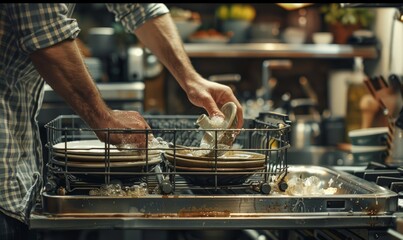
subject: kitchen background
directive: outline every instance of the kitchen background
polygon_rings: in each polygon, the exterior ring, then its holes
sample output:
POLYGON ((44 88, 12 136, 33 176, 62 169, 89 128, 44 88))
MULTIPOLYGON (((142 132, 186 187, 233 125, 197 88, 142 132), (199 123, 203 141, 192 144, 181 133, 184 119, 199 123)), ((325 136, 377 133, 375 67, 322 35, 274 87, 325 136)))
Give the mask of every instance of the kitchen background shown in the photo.
MULTIPOLYGON (((345 166, 354 164, 351 154, 343 148, 343 143, 350 141, 347 135, 348 131, 362 127, 364 123, 368 126, 380 126, 385 123, 376 121, 366 122, 360 107, 361 98, 370 94, 363 81, 364 77, 382 76, 388 81, 392 74, 397 75, 401 85, 403 73, 403 24, 398 19, 402 13, 398 9, 399 4, 371 4, 358 8, 341 9, 338 4, 311 4, 292 9, 276 4, 247 4, 169 3, 169 7, 183 39, 185 48, 198 72, 204 77, 229 85, 235 92, 244 106, 245 117, 254 117, 261 111, 273 110, 294 116, 293 122, 300 125, 305 132, 296 132, 292 135, 304 137, 310 141, 291 141, 292 147, 288 152, 288 164, 303 164, 321 166, 345 166), (338 19, 343 23, 356 20, 356 13, 363 21, 353 26, 344 38, 342 33, 336 33, 332 21, 338 19), (235 28, 230 28, 228 21, 233 18, 240 20, 235 28), (331 40, 328 35, 317 36, 317 32, 331 33, 331 40), (320 145, 324 148, 311 148, 320 145), (317 133, 318 124, 321 131, 317 133)), ((79 37, 88 67, 107 103, 113 108, 136 110, 145 114, 166 115, 198 115, 206 112, 202 109, 194 107, 187 99, 185 94, 170 74, 161 65, 156 57, 151 53, 131 34, 126 33, 103 4, 76 4, 74 17, 78 19, 82 31, 79 37)), ((49 232, 49 239, 66 239, 78 236, 82 239, 107 239, 118 236, 122 239, 180 239, 181 231, 136 231, 110 231, 106 230, 92 231, 49 232)), ((45 124, 59 115, 73 112, 47 87, 40 122, 45 124)), ((238 231, 211 231, 202 237, 185 239, 209 239, 208 234, 221 239, 234 239, 242 233, 238 231)), ((394 114, 401 109, 401 97, 399 91, 390 91, 391 100, 395 105, 394 114)))
MULTIPOLYGON (((289 51, 279 57, 272 57, 269 52, 265 55, 251 53, 233 57, 228 55, 206 54, 201 57, 190 52, 191 59, 197 71, 203 76, 207 78, 213 75, 234 74, 241 79, 226 82, 231 85, 240 99, 246 105, 247 100, 256 100, 261 93, 262 83, 262 61, 273 59, 283 59, 291 61, 292 65, 289 69, 273 69, 270 73, 277 81, 270 98, 273 108, 281 107, 283 94, 290 94, 291 99, 308 97, 298 80, 305 76, 318 98, 318 109, 321 113, 328 109, 335 116, 345 116, 347 100, 347 89, 349 82, 353 80, 354 63, 362 60, 364 73, 369 76, 382 75, 386 77, 391 73, 402 74, 402 24, 393 24, 396 8, 390 8, 366 8, 360 17, 366 17, 364 24, 358 25, 355 37, 342 40, 334 38, 331 43, 339 42, 354 47, 354 53, 347 56, 340 54, 320 54, 320 48, 314 48, 319 54, 307 56, 289 51), (389 39, 393 34, 393 40, 389 39)), ((159 65, 158 60, 151 56, 146 56, 143 67, 129 66, 136 69, 126 69, 122 59, 127 58, 128 49, 141 45, 133 35, 126 34, 118 23, 114 23, 114 16, 108 12, 103 4, 77 4, 74 17, 78 18, 82 31, 80 38, 92 56, 104 58, 107 65, 101 71, 109 73, 100 82, 114 82, 141 81, 145 82, 144 111, 155 114, 201 114, 203 110, 192 106, 179 86, 168 72, 159 65), (102 44, 99 39, 104 36, 97 35, 94 28, 109 27, 114 29, 113 40, 116 44, 102 44), (127 73, 138 76, 129 78, 127 73)), ((235 17, 247 19, 247 31, 244 37, 229 41, 226 45, 235 43, 234 51, 242 51, 249 43, 284 43, 295 46, 302 52, 313 43, 313 32, 330 32, 331 26, 325 19, 340 13, 324 12, 325 7, 335 7, 330 4, 315 4, 292 10, 288 10, 276 4, 250 4, 255 14, 235 17)), ((202 50, 212 42, 222 41, 219 37, 228 37, 220 11, 220 4, 197 4, 166 4, 173 12, 180 31, 190 28, 183 38, 186 47, 197 42, 202 50), (193 27, 185 26, 183 22, 197 23, 193 27), (215 36, 202 35, 214 31, 215 36), (191 36, 201 36, 201 40, 191 36)), ((249 12, 240 8, 240 4, 234 4, 244 12, 249 12)), ((326 53, 326 46, 321 45, 326 53)))
MULTIPOLYGON (((388 81, 391 75, 396 75, 401 82, 403 61, 402 56, 403 26, 398 19, 401 14, 397 4, 368 4, 359 8, 349 5, 345 9, 338 3, 317 4, 227 4, 177 3, 167 5, 170 10, 188 53, 195 68, 203 77, 229 85, 244 106, 244 116, 254 118, 262 111, 275 111, 288 114, 297 125, 297 119, 307 115, 310 121, 303 121, 305 139, 309 139, 302 148, 313 145, 334 146, 349 142, 348 132, 357 128, 385 126, 383 121, 379 120, 380 110, 370 112, 363 108, 371 103, 362 99, 372 98, 363 81, 365 77, 381 76, 388 81), (320 131, 314 130, 319 125, 320 131)), ((104 4, 100 3, 76 4, 74 16, 82 29, 79 38, 86 62, 106 101, 112 108, 134 110, 147 114, 170 115, 200 115, 206 111, 192 105, 179 85, 153 54, 142 45, 133 34, 126 33, 121 25, 114 21, 114 15, 108 12, 104 4)), ((38 121, 43 125, 59 115, 73 113, 48 86, 46 90, 42 113, 38 121)), ((398 88, 391 87, 388 99, 393 116, 397 116, 402 103, 398 88)), ((43 141, 47 134, 42 126, 43 141)))

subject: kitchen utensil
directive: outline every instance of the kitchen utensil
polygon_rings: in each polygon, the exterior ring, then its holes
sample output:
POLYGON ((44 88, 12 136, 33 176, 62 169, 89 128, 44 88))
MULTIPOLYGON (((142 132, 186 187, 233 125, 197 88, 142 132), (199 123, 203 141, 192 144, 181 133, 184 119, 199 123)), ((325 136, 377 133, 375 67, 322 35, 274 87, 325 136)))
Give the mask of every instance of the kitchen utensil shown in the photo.
POLYGON ((388 121, 388 138, 387 142, 388 150, 389 152, 393 141, 394 129, 394 119, 392 115, 392 109, 388 109, 384 101, 385 96, 385 92, 390 94, 390 91, 386 91, 384 90, 388 89, 388 85, 385 80, 382 76, 378 76, 380 77, 369 78, 365 78, 364 80, 364 84, 365 83, 372 96, 377 100, 382 111, 388 121))
POLYGON ((316 110, 317 105, 310 99, 292 99, 291 102, 290 120, 292 121, 291 140, 291 144, 292 148, 299 149, 307 147, 314 145, 320 145, 322 140, 321 137, 321 117, 317 109, 316 110))

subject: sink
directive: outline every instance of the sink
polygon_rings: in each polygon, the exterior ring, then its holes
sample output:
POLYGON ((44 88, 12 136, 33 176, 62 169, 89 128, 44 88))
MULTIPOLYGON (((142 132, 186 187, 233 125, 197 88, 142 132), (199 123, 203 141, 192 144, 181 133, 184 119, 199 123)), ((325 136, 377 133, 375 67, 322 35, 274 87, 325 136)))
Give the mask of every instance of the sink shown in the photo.
POLYGON ((306 148, 296 149, 291 147, 287 152, 287 161, 289 165, 304 165, 327 166, 340 166, 353 165, 354 163, 353 158, 351 153, 339 150, 335 147, 321 146, 311 146, 306 148))

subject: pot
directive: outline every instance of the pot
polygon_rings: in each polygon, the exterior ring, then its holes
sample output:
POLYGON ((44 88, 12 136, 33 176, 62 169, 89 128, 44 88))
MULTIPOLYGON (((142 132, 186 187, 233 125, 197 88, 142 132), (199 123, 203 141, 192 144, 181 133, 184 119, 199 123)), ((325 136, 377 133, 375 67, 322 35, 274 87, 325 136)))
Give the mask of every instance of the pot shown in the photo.
POLYGON ((291 127, 292 127, 291 134, 291 147, 297 149, 307 148, 313 145, 320 145, 322 141, 321 136, 321 117, 317 108, 317 104, 311 99, 293 99, 290 104, 291 106, 289 117, 292 122, 291 127))

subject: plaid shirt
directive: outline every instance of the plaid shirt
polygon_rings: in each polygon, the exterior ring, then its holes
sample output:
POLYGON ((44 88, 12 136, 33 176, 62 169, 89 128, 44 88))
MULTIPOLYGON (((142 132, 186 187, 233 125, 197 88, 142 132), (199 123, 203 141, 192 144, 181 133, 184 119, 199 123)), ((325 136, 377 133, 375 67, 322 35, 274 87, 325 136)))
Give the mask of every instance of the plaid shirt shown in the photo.
MULTIPOLYGON (((50 3, 37 4, 21 3, 19 4, 0 4, 0 138, 0 211, 23 222, 28 221, 30 211, 39 193, 42 183, 42 149, 37 118, 42 103, 44 82, 30 60, 29 54, 37 50, 51 46, 67 39, 73 39, 78 36, 80 29, 75 19, 69 17, 74 8, 74 4, 50 3)), ((162 4, 148 4, 106 4, 107 9, 115 14, 116 20, 121 22, 128 32, 131 32, 149 19, 168 12, 166 6, 162 4)))

